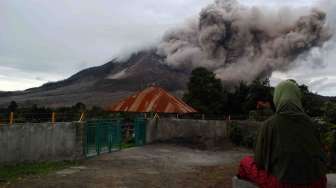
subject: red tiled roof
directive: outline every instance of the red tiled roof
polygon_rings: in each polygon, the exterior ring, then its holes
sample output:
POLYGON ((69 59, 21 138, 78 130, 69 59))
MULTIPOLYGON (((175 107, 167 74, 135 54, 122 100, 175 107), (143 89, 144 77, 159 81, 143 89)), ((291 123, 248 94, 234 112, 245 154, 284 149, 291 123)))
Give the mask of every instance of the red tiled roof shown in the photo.
POLYGON ((179 99, 172 95, 167 92, 160 87, 152 86, 125 99, 113 105, 107 109, 108 111, 119 112, 147 112, 168 113, 196 113, 197 111, 179 99))

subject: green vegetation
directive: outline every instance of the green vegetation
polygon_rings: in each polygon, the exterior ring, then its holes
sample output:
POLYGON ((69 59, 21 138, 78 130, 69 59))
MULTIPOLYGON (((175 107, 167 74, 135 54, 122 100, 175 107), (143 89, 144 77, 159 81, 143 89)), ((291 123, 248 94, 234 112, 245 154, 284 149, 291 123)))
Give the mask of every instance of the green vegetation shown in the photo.
POLYGON ((269 85, 269 79, 261 80, 256 80, 248 86, 246 83, 242 82, 236 87, 225 86, 223 87, 221 80, 216 78, 214 73, 210 71, 205 68, 200 67, 193 70, 190 80, 188 84, 188 90, 185 94, 183 98, 186 103, 192 106, 202 113, 207 114, 245 115, 247 116, 251 110, 256 110, 257 102, 260 101, 272 103, 272 89, 269 85))
POLYGON ((232 122, 229 130, 230 139, 235 145, 242 146, 249 148, 253 148, 255 147, 256 139, 257 129, 253 130, 244 129, 236 124, 235 122, 232 122))
POLYGON ((123 143, 122 142, 121 149, 125 149, 135 147, 136 146, 134 142, 134 141, 130 143, 123 143))
POLYGON ((322 143, 324 151, 326 152, 328 164, 328 167, 330 171, 335 172, 336 168, 336 103, 332 101, 328 101, 324 102, 317 98, 316 97, 314 98, 308 95, 306 95, 305 94, 306 98, 310 98, 308 101, 310 102, 307 104, 312 106, 306 106, 306 110, 308 114, 312 115, 317 116, 316 120, 320 134, 321 143, 322 143))
POLYGON ((237 125, 233 123, 231 123, 230 129, 229 131, 230 139, 233 143, 237 145, 241 145, 243 140, 243 133, 242 128, 237 125))
POLYGON ((8 107, 8 111, 11 112, 15 112, 17 110, 18 106, 16 102, 15 101, 11 101, 11 102, 8 107))
POLYGON ((75 105, 71 107, 50 108, 42 107, 38 106, 35 104, 30 107, 21 107, 14 101, 12 101, 7 108, 0 109, 0 121, 3 122, 8 122, 9 120, 9 116, 10 112, 14 112, 14 116, 15 122, 19 123, 28 122, 38 123, 41 122, 50 122, 51 120, 51 116, 52 112, 56 112, 56 121, 78 121, 80 118, 82 112, 86 112, 87 111, 85 105, 82 103, 78 103, 75 105))
POLYGON ((336 124, 336 103, 328 102, 326 102, 323 107, 324 115, 324 119, 329 122, 332 123, 336 124))
POLYGON ((20 178, 23 178, 28 176, 43 175, 47 174, 51 172, 67 168, 74 165, 78 165, 79 163, 80 162, 68 161, 64 161, 62 162, 44 162, 40 163, 22 164, 4 166, 0 166, 0 183, 4 183, 16 180, 20 178))
MULTIPOLYGON (((273 94, 274 88, 270 86, 269 79, 258 79, 249 84, 242 82, 236 86, 227 85, 216 78, 214 73, 202 67, 193 70, 192 75, 188 84, 188 89, 183 98, 186 103, 192 106, 201 113, 208 114, 245 116, 252 120, 263 121, 274 114, 275 108, 273 102, 273 94)), ((329 165, 336 168, 336 102, 329 98, 323 97, 313 93, 309 89, 307 85, 299 85, 302 93, 302 100, 303 106, 307 114, 317 120, 322 144, 328 156, 329 165)), ((233 124, 230 128, 230 139, 237 145, 253 148, 255 144, 256 136, 256 130, 251 131, 233 124)), ((294 79, 293 82, 297 83, 294 79)))
POLYGON ((99 119, 97 118, 113 119, 117 118, 126 120, 131 122, 135 118, 139 117, 139 113, 129 113, 125 112, 117 113, 111 113, 107 111, 100 107, 94 106, 88 109, 84 103, 78 103, 73 106, 67 107, 50 108, 48 107, 39 106, 35 104, 30 107, 25 107, 27 106, 22 107, 18 105, 15 101, 12 101, 7 108, 0 108, 0 123, 9 122, 10 112, 14 112, 14 119, 16 123, 22 123, 29 122, 36 123, 47 122, 51 122, 52 117, 52 113, 55 112, 55 122, 65 122, 78 121, 81 117, 82 113, 84 113, 84 119, 99 119))
POLYGON ((188 92, 184 95, 183 99, 189 104, 195 108, 199 111, 204 112, 211 114, 215 114, 222 111, 224 102, 223 93, 223 89, 222 84, 220 79, 215 78, 215 74, 213 72, 209 71, 205 68, 200 67, 193 70, 188 85, 188 92))
MULTIPOLYGON (((196 109, 201 113, 208 114, 217 114, 249 117, 254 120, 263 121, 274 113, 273 94, 274 88, 270 86, 270 82, 269 79, 257 79, 249 84, 242 82, 235 86, 230 85, 223 83, 215 77, 215 74, 205 68, 200 67, 193 70, 193 71, 188 84, 188 89, 183 98, 184 101, 196 109), (258 107, 259 103, 267 105, 258 107)), ((335 101, 328 101, 328 99, 312 93, 306 85, 299 85, 302 92, 304 108, 307 114, 313 117, 324 117, 325 120, 336 123, 336 105, 335 101)))

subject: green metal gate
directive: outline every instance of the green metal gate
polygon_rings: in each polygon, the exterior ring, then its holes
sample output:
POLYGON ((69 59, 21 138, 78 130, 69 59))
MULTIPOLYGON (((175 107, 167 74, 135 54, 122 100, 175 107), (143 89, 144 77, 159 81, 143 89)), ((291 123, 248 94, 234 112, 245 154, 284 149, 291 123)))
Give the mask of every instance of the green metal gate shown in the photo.
MULTIPOLYGON (((123 144, 122 127, 122 122, 119 118, 118 120, 93 120, 87 121, 85 128, 86 135, 84 143, 84 152, 86 157, 90 157, 102 154, 103 153, 109 153, 113 151, 117 151, 121 149, 123 144)), ((146 120, 142 118, 137 118, 133 121, 134 133, 134 141, 136 146, 141 146, 146 144, 146 120)))
POLYGON ((122 141, 121 120, 91 120, 86 123, 86 137, 84 145, 85 153, 87 157, 99 155, 102 153, 105 153, 119 150, 121 149, 122 141))
POLYGON ((137 146, 141 146, 145 144, 146 144, 146 120, 142 118, 136 118, 134 122, 134 126, 135 140, 135 145, 137 146))

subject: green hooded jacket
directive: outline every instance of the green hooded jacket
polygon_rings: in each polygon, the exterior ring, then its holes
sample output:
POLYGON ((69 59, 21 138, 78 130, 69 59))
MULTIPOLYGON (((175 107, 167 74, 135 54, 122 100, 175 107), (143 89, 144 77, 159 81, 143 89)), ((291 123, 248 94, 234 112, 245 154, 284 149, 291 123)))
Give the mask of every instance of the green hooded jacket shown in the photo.
POLYGON ((274 176, 280 181, 285 183, 300 184, 309 184, 317 180, 326 174, 326 161, 320 142, 319 135, 313 122, 304 112, 301 101, 302 98, 300 89, 293 81, 284 81, 275 88, 274 95, 274 102, 276 109, 276 114, 266 121, 259 131, 256 143, 255 156, 255 160, 258 167, 265 170, 274 176))

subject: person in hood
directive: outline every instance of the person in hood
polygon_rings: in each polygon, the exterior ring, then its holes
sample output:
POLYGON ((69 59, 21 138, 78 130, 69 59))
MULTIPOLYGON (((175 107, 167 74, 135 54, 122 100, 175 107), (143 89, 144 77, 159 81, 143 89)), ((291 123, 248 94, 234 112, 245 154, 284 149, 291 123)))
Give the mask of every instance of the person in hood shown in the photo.
POLYGON ((301 102, 302 98, 301 90, 294 81, 289 80, 280 83, 275 89, 273 101, 276 108, 276 114, 268 119, 259 130, 257 138, 254 158, 249 156, 244 158, 240 164, 238 177, 251 182, 262 188, 285 188, 289 187, 310 188, 326 188, 326 158, 321 145, 317 128, 309 116, 305 113, 301 102))

